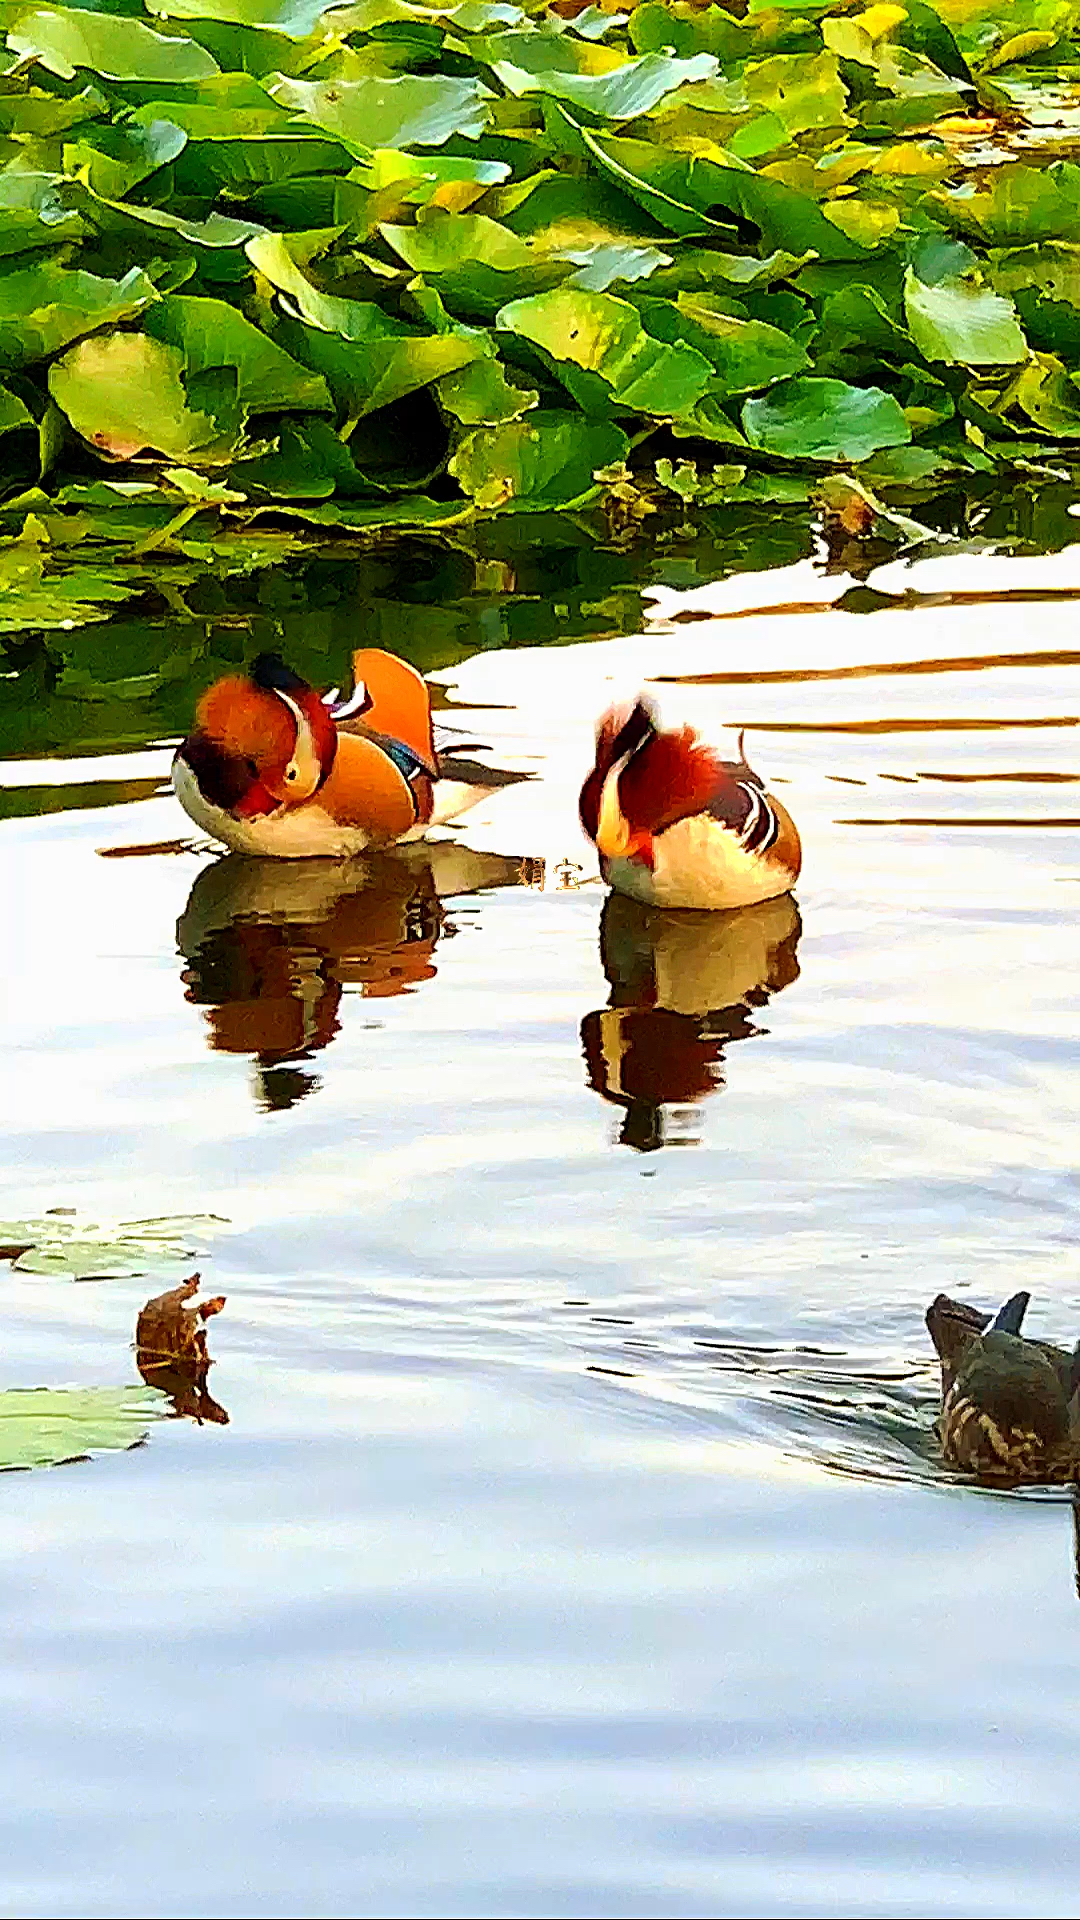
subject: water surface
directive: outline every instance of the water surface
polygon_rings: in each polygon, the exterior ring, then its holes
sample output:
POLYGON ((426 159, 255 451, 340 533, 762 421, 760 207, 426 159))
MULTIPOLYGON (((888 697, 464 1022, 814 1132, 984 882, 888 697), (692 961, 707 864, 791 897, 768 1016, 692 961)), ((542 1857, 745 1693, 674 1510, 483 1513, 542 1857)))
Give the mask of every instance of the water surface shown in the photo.
MULTIPOLYGON (((161 1421, 139 1450, 0 1480, 1 1909, 17 1914, 1075 1913, 1080 1850, 1074 1815, 1080 1624, 1068 1499, 989 1496, 949 1481, 934 1457, 934 1370, 921 1315, 939 1288, 988 1304, 1030 1286, 1037 1332, 1071 1341, 1079 1330, 1075 933, 1080 877, 1080 652, 1074 639, 1080 549, 1038 561, 985 552, 877 568, 875 613, 831 607, 857 583, 804 561, 713 585, 656 588, 642 632, 480 652, 438 672, 447 718, 537 779, 502 795, 450 844, 337 869, 212 860, 163 788, 168 744, 51 733, 0 767, 5 976, 1 1215, 14 1220, 69 1206, 91 1223, 216 1213, 198 1265, 228 1307, 211 1325, 212 1389, 230 1424, 161 1421), (748 751, 800 822, 806 858, 797 898, 735 916, 650 915, 605 899, 574 814, 597 710, 646 680, 671 718, 749 730, 748 751)), ((152 1284, 138 1277, 79 1283, 3 1269, 4 1386, 135 1382, 131 1332, 152 1284)), ((326 678, 341 674, 347 635, 336 615, 326 678)))

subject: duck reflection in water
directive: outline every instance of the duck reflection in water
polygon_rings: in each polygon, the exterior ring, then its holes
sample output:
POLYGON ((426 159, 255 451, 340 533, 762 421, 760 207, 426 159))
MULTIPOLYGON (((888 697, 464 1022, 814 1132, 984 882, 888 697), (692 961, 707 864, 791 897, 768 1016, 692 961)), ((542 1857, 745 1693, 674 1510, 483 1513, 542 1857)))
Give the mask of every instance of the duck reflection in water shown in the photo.
POLYGON ((342 994, 350 986, 369 999, 411 992, 435 975, 434 953, 438 940, 455 932, 443 901, 491 887, 541 884, 542 862, 478 852, 448 841, 356 858, 346 862, 261 860, 232 854, 201 870, 177 926, 177 945, 186 963, 182 976, 188 1001, 205 1009, 209 1048, 254 1057, 256 1098, 265 1111, 287 1109, 318 1087, 320 1081, 301 1064, 329 1045, 339 1031, 342 994))
POLYGON ((731 912, 648 909, 616 892, 605 903, 600 922, 600 959, 611 990, 609 1008, 587 1014, 580 1030, 589 1086, 625 1111, 619 1142, 646 1153, 668 1144, 691 1144, 701 1137, 682 1128, 673 1133, 666 1108, 690 1108, 694 1125, 698 1103, 724 1085, 723 1057, 728 1044, 762 1033, 750 1015, 798 977, 797 945, 801 932, 799 912, 790 894, 731 912))

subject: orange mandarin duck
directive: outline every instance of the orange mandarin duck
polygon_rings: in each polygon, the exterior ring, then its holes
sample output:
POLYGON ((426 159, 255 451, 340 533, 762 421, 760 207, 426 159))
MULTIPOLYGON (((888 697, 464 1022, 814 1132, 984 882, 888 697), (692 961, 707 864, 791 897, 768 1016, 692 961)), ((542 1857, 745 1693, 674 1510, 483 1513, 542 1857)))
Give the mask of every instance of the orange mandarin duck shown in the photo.
POLYGON ((799 834, 788 813, 744 760, 740 733, 738 761, 725 761, 689 728, 662 732, 651 703, 640 696, 632 707, 611 709, 598 724, 595 765, 583 785, 579 805, 582 826, 599 851, 603 878, 614 889, 648 906, 681 909, 725 909, 754 905, 789 893, 802 869, 799 834))
POLYGON ((195 727, 176 751, 172 769, 173 788, 186 812, 201 829, 236 852, 292 859, 316 857, 346 858, 363 851, 419 838, 431 827, 443 825, 505 786, 530 777, 439 753, 434 740, 428 686, 408 663, 377 649, 361 649, 353 657, 355 688, 348 702, 339 702, 336 692, 322 697, 275 654, 259 654, 247 674, 230 675, 211 686, 198 702, 195 727))

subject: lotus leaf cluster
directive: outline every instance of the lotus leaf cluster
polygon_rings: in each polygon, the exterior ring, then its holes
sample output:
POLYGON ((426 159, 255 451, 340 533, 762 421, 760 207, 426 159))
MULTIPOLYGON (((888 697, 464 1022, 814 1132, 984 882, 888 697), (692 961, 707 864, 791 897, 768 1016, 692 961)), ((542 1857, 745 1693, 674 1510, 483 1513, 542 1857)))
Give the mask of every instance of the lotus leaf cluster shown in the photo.
MULTIPOLYGON (((83 9, 0 0, 0 468, 8 510, 109 504, 137 515, 158 545, 192 522, 282 529, 282 516, 329 529, 444 528, 467 517, 573 508, 639 484, 725 499, 764 476, 856 469, 877 487, 923 485, 1062 455, 1080 436, 1080 166, 1067 156, 1080 119, 1076 0, 1020 0, 992 15, 976 0, 860 5, 646 0, 627 15, 604 4, 394 0, 117 0, 83 9)), ((10 625, 50 621, 32 542, 10 625)))

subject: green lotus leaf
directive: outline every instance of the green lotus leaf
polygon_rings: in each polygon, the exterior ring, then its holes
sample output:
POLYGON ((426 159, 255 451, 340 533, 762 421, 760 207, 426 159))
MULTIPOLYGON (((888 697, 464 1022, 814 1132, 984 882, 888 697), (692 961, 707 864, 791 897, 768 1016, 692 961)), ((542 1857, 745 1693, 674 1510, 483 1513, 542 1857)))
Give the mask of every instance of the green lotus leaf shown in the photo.
POLYGON ((478 507, 501 511, 537 511, 568 506, 593 490, 595 471, 624 460, 629 447, 626 437, 617 426, 566 411, 544 410, 495 428, 484 428, 465 437, 450 462, 450 471, 478 507))
POLYGON ((176 216, 165 209, 109 199, 88 187, 82 203, 87 216, 101 233, 116 236, 145 245, 152 239, 165 248, 235 249, 265 230, 255 223, 237 220, 212 210, 203 221, 176 216))
POLYGON ((90 187, 106 199, 119 198, 178 156, 187 142, 187 134, 167 118, 142 123, 134 122, 124 125, 95 127, 64 148, 64 169, 71 174, 85 167, 90 187))
POLYGON ((764 452, 793 459, 844 460, 858 463, 879 450, 908 443, 912 437, 909 424, 894 397, 875 387, 858 388, 838 380, 803 376, 783 382, 761 398, 746 401, 741 414, 748 444, 764 452))
POLYGON ((30 1220, 0 1220, 0 1244, 30 1244, 14 1263, 17 1271, 83 1280, 156 1274, 167 1278, 176 1268, 188 1267, 208 1238, 228 1223, 219 1216, 204 1214, 129 1221, 110 1226, 84 1220, 77 1215, 57 1212, 30 1220))
POLYGON ((672 256, 652 246, 642 246, 620 241, 611 241, 590 246, 564 248, 562 257, 575 267, 568 284, 588 291, 601 292, 620 282, 632 283, 648 279, 659 269, 672 266, 672 256))
POLYGON ((327 384, 308 368, 300 364, 229 304, 221 300, 175 294, 162 300, 145 319, 146 332, 155 339, 181 350, 186 380, 220 367, 235 370, 238 403, 249 413, 282 409, 331 411, 333 403, 327 384))
POLYGON ((53 260, 0 276, 0 366, 17 367, 52 355, 84 334, 135 316, 157 300, 157 291, 145 272, 134 266, 118 281, 77 269, 67 269, 53 260))
POLYGON ((0 387, 0 435, 16 428, 33 425, 33 416, 22 400, 6 388, 0 387))
POLYGON ((395 78, 375 76, 353 81, 319 82, 281 79, 272 86, 273 99, 337 138, 363 158, 377 149, 443 145, 453 136, 477 139, 487 125, 492 94, 479 81, 436 75, 395 78))
POLYGON ((908 328, 921 353, 928 361, 967 366, 1010 365, 1027 359, 1028 347, 1012 300, 969 278, 950 278, 928 287, 909 267, 904 281, 904 305, 908 328))
POLYGON ((77 240, 85 234, 86 227, 73 202, 76 189, 56 173, 10 170, 0 173, 0 256, 47 248, 52 250, 66 241, 77 240))
POLYGON ((342 413, 355 420, 464 368, 489 351, 487 344, 463 331, 439 334, 422 334, 386 317, 376 305, 369 305, 365 329, 346 339, 298 319, 284 321, 281 332, 295 358, 322 376, 342 413))
POLYGON ((710 77, 717 70, 714 57, 702 53, 683 61, 664 54, 652 53, 623 62, 607 73, 591 74, 554 70, 532 72, 507 60, 494 60, 493 71, 510 94, 519 97, 535 93, 546 94, 606 120, 623 121, 635 119, 649 112, 664 96, 678 88, 710 77))
POLYGON ((1055 439, 1080 439, 1080 393, 1060 360, 1049 354, 1033 355, 1018 377, 1013 390, 1014 402, 1041 431, 1055 439))
POLYGON ((96 1452, 126 1450, 143 1443, 153 1423, 170 1412, 167 1397, 153 1388, 131 1386, 122 1388, 10 1389, 0 1393, 0 1471, 53 1466, 78 1460, 96 1452))
POLYGON ((386 223, 380 229, 385 240, 409 268, 430 282, 453 311, 485 318, 493 316, 511 294, 547 290, 568 278, 573 270, 570 262, 549 257, 487 215, 453 214, 434 208, 411 226, 386 223))
POLYGON ((680 339, 710 361, 714 372, 713 391, 727 395, 749 392, 800 372, 811 364, 808 353, 786 333, 762 321, 733 316, 719 300, 707 293, 681 293, 675 303, 650 301, 643 303, 642 313, 651 334, 670 343, 680 339))
POLYGON ((189 460, 198 453, 207 458, 213 449, 220 458, 221 427, 214 412, 193 408, 182 378, 185 364, 182 352, 142 333, 114 332, 81 342, 49 369, 49 392, 77 432, 103 453, 126 460, 147 449, 173 460, 189 460))
POLYGON ((775 117, 780 124, 782 135, 789 139, 812 128, 831 128, 849 124, 846 110, 848 94, 839 72, 839 62, 834 54, 826 51, 814 58, 803 55, 779 55, 760 61, 748 63, 743 72, 743 84, 751 106, 775 117))
POLYGON ((765 249, 785 249, 797 254, 813 252, 825 261, 863 256, 863 250, 840 233, 811 198, 750 169, 666 151, 642 140, 593 136, 588 129, 579 128, 580 140, 614 181, 660 223, 679 235, 694 236, 723 229, 714 216, 717 209, 758 227, 765 249))
POLYGON ((520 418, 538 406, 539 394, 535 389, 524 389, 509 381, 500 360, 493 357, 480 357, 463 369, 440 380, 437 385, 439 402, 445 411, 464 426, 497 425, 520 418))
POLYGON ((1056 240, 1035 245, 999 251, 990 255, 990 273, 994 287, 1000 293, 1012 295, 1022 290, 1033 289, 1055 301, 1065 303, 1080 310, 1080 245, 1056 240))
POLYGON ((1080 227, 1080 166, 1062 161, 1042 169, 1018 162, 992 169, 984 186, 966 186, 951 191, 941 190, 928 195, 928 203, 946 223, 992 247, 1056 240, 1075 241, 1080 227))
POLYGON ((575 397, 588 392, 563 374, 565 368, 578 368, 602 381, 615 405, 665 417, 678 416, 694 405, 709 385, 713 370, 708 359, 680 341, 670 346, 647 334, 635 307, 609 294, 566 288, 510 303, 497 314, 496 327, 528 341, 548 354, 575 397))
POLYGON ((271 31, 304 40, 312 33, 320 20, 333 4, 333 0, 146 0, 147 11, 165 19, 224 22, 271 31))
POLYGON ((7 38, 7 46, 22 59, 35 59, 50 72, 70 81, 80 67, 108 80, 177 83, 202 80, 219 72, 218 64, 205 49, 189 39, 162 35, 134 18, 103 13, 57 8, 23 13, 7 38))
MULTIPOLYGON (((490 187, 499 185, 509 177, 511 169, 506 162, 440 154, 409 154, 396 149, 380 149, 351 171, 350 180, 359 183, 374 195, 389 197, 392 189, 399 205, 427 206, 431 205, 462 214, 490 187)), ((390 209, 385 207, 380 217, 388 217, 390 209)))

